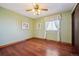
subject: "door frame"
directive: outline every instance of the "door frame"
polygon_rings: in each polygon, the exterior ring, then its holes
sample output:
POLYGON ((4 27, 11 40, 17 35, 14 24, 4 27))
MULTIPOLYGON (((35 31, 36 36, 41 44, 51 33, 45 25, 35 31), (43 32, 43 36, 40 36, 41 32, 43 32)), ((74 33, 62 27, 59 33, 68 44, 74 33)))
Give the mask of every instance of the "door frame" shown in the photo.
POLYGON ((75 28, 74 24, 75 20, 74 22, 74 17, 75 11, 79 3, 77 3, 77 4, 73 11, 71 17, 72 15, 72 45, 75 46, 75 42, 74 44, 75 38, 75 34, 74 36, 75 32, 74 28, 75 28))

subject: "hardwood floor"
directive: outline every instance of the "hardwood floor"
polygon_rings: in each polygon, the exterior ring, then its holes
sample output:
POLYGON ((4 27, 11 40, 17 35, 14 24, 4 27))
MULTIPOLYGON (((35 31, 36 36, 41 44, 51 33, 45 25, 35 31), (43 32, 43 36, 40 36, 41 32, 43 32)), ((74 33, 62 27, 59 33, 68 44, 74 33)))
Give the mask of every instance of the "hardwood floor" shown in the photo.
POLYGON ((31 39, 24 41, 20 43, 15 44, 10 46, 5 47, 0 49, 0 55, 3 56, 75 56, 79 55, 77 52, 72 46, 65 44, 52 41, 39 39, 31 39))

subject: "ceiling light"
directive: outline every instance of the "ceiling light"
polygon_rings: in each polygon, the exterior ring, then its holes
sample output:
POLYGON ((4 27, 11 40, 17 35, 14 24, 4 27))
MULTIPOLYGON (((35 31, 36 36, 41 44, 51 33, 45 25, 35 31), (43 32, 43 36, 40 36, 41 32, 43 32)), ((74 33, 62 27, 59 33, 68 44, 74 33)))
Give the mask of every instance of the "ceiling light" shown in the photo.
POLYGON ((33 4, 33 9, 28 9, 25 11, 32 11, 34 15, 39 15, 41 11, 48 11, 48 9, 43 8, 39 8, 41 7, 37 4, 33 4))

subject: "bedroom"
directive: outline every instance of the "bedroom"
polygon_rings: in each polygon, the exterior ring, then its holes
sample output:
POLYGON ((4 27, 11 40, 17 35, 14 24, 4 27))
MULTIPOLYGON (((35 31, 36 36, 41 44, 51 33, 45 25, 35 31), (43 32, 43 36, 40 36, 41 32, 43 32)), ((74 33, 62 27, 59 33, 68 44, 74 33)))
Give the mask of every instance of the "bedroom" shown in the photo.
MULTIPOLYGON (((70 56, 79 55, 78 51, 73 47, 73 44, 75 45, 75 44, 79 42, 77 39, 78 42, 73 43, 73 35, 72 36, 73 32, 73 29, 72 31, 73 27, 72 22, 73 22, 72 17, 72 15, 77 5, 78 7, 79 5, 79 4, 75 3, 33 3, 35 4, 31 3, 0 3, 0 35, 1 33, 0 38, 0 55, 5 56, 64 56, 62 55, 67 56, 65 55, 70 56), (8 53, 5 53, 6 52, 8 53)), ((79 44, 77 45, 76 46, 79 46, 79 44)), ((77 8, 78 9, 79 11, 79 8, 77 8)))

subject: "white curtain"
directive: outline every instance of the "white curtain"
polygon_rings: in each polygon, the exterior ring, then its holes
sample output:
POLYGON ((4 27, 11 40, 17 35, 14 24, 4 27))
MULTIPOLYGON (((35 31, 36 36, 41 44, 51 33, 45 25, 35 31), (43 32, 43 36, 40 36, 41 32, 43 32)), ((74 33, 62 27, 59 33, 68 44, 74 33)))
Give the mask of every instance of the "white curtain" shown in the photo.
POLYGON ((59 30, 59 21, 61 20, 52 20, 54 21, 49 21, 45 23, 45 27, 46 31, 51 31, 49 30, 55 31, 59 30))
POLYGON ((57 35, 58 41, 60 40, 60 25, 61 19, 61 15, 59 14, 60 15, 49 16, 51 17, 46 17, 45 20, 46 21, 45 24, 45 36, 44 36, 46 39, 47 31, 52 31, 50 32, 55 31, 56 31, 57 35))

